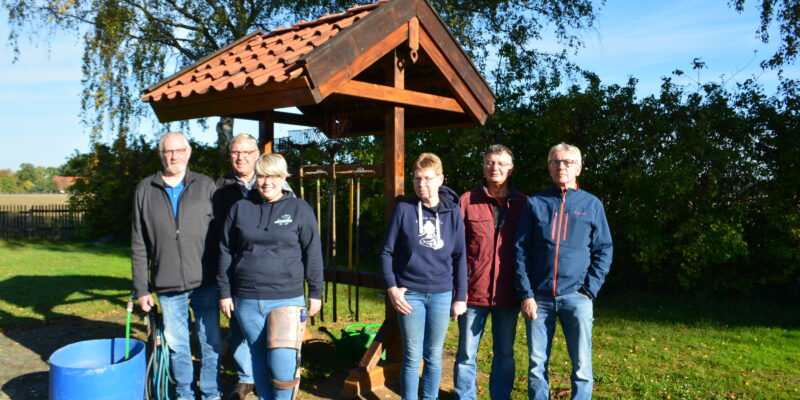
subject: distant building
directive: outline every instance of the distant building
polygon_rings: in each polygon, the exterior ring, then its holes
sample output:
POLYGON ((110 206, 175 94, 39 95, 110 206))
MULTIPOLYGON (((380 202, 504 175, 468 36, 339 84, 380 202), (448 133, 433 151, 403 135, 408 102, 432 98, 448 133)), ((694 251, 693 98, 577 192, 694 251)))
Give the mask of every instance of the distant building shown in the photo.
POLYGON ((78 177, 68 176, 54 176, 50 179, 55 184, 57 192, 61 193, 65 193, 69 187, 77 181, 78 177))

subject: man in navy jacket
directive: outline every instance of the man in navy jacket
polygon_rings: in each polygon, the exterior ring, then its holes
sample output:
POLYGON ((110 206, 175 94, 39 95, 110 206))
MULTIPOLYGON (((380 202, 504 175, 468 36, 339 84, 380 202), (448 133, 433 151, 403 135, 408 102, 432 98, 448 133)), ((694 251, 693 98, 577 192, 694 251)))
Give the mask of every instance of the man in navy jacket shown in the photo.
POLYGON ((555 186, 531 197, 521 215, 516 234, 516 291, 521 302, 521 311, 526 320, 529 355, 528 391, 529 399, 550 399, 547 367, 557 318, 560 319, 572 365, 572 399, 591 399, 593 386, 592 367, 592 343, 593 303, 609 271, 612 258, 612 241, 602 202, 594 196, 578 188, 577 178, 582 168, 581 152, 577 147, 562 143, 550 148, 547 168, 555 186))

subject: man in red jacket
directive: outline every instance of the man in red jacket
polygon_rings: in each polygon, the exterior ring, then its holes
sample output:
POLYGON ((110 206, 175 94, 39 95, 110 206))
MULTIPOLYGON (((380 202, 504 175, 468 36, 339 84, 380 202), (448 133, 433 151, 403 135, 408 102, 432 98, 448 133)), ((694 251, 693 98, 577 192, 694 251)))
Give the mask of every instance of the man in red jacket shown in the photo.
POLYGON ((488 316, 492 316, 493 358, 489 386, 490 397, 495 400, 510 399, 515 373, 513 348, 520 305, 514 287, 515 274, 514 243, 516 224, 527 200, 527 196, 516 190, 509 180, 513 167, 513 156, 510 150, 502 145, 492 145, 485 151, 482 167, 485 180, 483 185, 461 195, 461 210, 464 218, 467 253, 468 283, 467 312, 459 318, 459 342, 454 371, 456 399, 476 399, 476 356, 488 316))

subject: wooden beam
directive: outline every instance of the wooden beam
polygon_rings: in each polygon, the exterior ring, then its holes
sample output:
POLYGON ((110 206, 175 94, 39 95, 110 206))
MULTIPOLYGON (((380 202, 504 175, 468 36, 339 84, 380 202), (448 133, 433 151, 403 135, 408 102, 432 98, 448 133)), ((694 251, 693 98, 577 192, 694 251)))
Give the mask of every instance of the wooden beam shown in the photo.
MULTIPOLYGON (((388 108, 385 117, 385 163, 386 169, 385 173, 386 195, 385 212, 387 224, 392 216, 397 202, 403 199, 404 195, 405 119, 405 107, 394 106, 388 108)), ((387 60, 390 64, 386 69, 386 83, 396 89, 401 90, 405 89, 405 61, 398 50, 394 50, 387 60)), ((390 335, 392 341, 384 344, 387 349, 387 361, 400 361, 402 357, 402 344, 399 340, 400 335, 395 332, 390 335)), ((396 313, 387 297, 385 304, 385 314, 387 320, 392 320, 392 328, 397 331, 396 313)), ((372 359, 369 364, 373 365, 377 361, 372 359)))
POLYGON ((409 57, 414 64, 418 60, 419 38, 419 19, 416 17, 414 17, 409 20, 408 39, 408 45, 410 50, 409 57))
POLYGON ((237 96, 226 94, 196 96, 206 101, 183 102, 176 100, 150 103, 160 122, 166 122, 223 115, 242 114, 261 112, 278 108, 315 104, 314 100, 308 87, 291 88, 288 84, 283 90, 276 90, 263 92, 257 91, 255 93, 239 91, 235 91, 237 96))
POLYGON ((325 282, 333 282, 363 287, 383 290, 386 288, 386 284, 382 274, 378 273, 374 273, 339 269, 325 268, 323 270, 325 282))
POLYGON ((272 112, 264 112, 259 122, 259 145, 262 149, 263 154, 273 153, 274 145, 274 120, 272 112))
POLYGON ((407 40, 408 32, 408 24, 403 24, 396 30, 372 47, 368 49, 335 72, 325 81, 318 83, 320 95, 324 98, 335 92, 341 85, 349 81, 381 59, 405 41, 407 40))
MULTIPOLYGON (((385 213, 387 221, 391 218, 396 202, 400 201, 404 195, 404 156, 405 150, 404 143, 405 111, 404 107, 394 106, 388 108, 385 114, 385 134, 386 140, 385 144, 386 188, 386 200, 385 213)), ((405 71, 402 67, 403 60, 396 49, 387 59, 392 64, 387 68, 386 81, 397 90, 403 90, 405 82, 405 71)))
POLYGON ((475 118, 478 123, 482 125, 488 115, 483 106, 479 104, 476 98, 463 81, 460 76, 423 28, 420 32, 420 44, 425 52, 450 84, 453 91, 459 101, 464 107, 470 111, 470 115, 475 118))
POLYGON ((460 113, 464 113, 464 111, 455 99, 425 93, 394 88, 387 86, 351 80, 338 88, 335 93, 345 95, 412 106, 455 112, 460 113))
POLYGON ((298 62, 304 62, 308 77, 315 87, 314 94, 319 102, 336 89, 338 85, 350 80, 407 39, 408 20, 416 13, 416 0, 395 0, 382 4, 357 23, 334 37, 312 52, 301 58, 298 62))
POLYGON ((430 37, 447 57, 469 90, 473 93, 480 103, 486 114, 493 114, 494 108, 495 96, 488 84, 462 48, 458 44, 442 19, 427 1, 420 1, 416 3, 417 8, 416 13, 421 25, 425 28, 430 37))
MULTIPOLYGON (((382 164, 336 164, 335 168, 336 178, 346 179, 355 177, 370 178, 383 178, 385 169, 382 164)), ((302 178, 317 178, 326 179, 333 176, 333 166, 329 165, 324 165, 308 164, 303 166, 302 178)), ((301 178, 299 167, 293 166, 289 167, 290 179, 301 178)))
MULTIPOLYGON (((318 118, 306 115, 290 113, 279 111, 273 111, 273 118, 275 123, 279 123, 313 127, 318 127, 322 123, 318 118)), ((229 115, 227 116, 238 119, 255 120, 260 120, 263 113, 259 112, 252 113, 238 114, 229 115)))

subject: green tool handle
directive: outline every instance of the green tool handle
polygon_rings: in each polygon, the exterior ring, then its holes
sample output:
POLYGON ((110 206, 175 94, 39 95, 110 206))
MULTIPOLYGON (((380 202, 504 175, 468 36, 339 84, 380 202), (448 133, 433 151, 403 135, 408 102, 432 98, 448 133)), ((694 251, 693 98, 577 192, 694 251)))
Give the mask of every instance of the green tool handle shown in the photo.
POLYGON ((131 316, 133 309, 133 296, 128 301, 126 309, 127 313, 126 320, 126 325, 125 348, 125 360, 129 359, 130 339, 130 334, 131 316))

